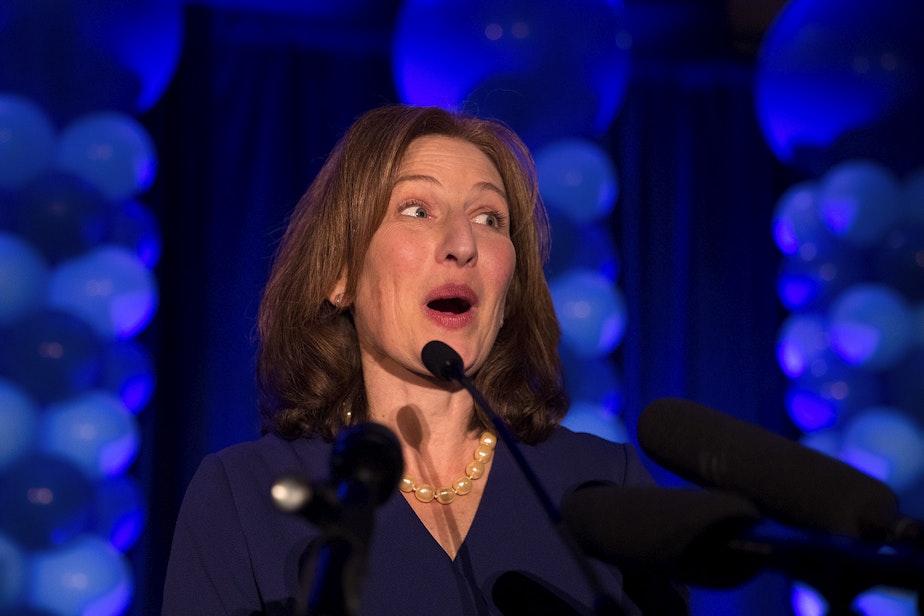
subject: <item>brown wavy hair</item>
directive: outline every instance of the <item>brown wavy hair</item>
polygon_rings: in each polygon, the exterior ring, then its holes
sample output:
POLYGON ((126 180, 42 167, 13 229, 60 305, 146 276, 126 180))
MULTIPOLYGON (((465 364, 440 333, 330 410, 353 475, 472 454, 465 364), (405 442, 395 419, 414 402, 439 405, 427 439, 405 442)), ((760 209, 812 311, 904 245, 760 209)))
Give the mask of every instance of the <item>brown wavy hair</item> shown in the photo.
MULTIPOLYGON (((548 257, 549 233, 547 215, 539 194, 534 162, 524 143, 504 124, 434 108, 389 105, 365 113, 348 129, 294 209, 276 255, 259 309, 257 374, 263 429, 289 439, 315 435, 330 440, 346 425, 348 411, 354 424, 368 419, 357 336, 350 312, 333 305, 327 299, 342 272, 347 273, 345 298, 353 297, 364 258, 372 237, 385 216, 398 167, 407 148, 417 137, 440 135, 466 140, 480 149, 497 167, 506 189, 510 208, 511 238, 516 251, 516 264, 506 303, 505 322, 485 363, 474 377, 475 384, 519 439, 530 444, 544 440, 561 421, 568 407, 557 346, 561 334, 542 267, 548 257)), ((484 420, 476 415, 472 426, 484 420)))

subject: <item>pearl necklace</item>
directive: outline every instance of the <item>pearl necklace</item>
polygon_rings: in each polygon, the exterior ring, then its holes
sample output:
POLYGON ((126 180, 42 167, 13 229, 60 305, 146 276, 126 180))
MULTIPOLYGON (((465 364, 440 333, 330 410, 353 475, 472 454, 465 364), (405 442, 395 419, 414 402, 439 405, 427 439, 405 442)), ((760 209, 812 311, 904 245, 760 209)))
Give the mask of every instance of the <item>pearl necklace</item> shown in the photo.
POLYGON ((413 492, 417 500, 423 503, 427 503, 435 500, 441 504, 448 505, 454 500, 455 496, 468 494, 472 489, 472 480, 476 480, 483 476, 485 469, 485 465, 491 461, 496 444, 496 436, 490 432, 484 432, 481 436, 473 455, 473 460, 465 467, 465 475, 458 478, 452 486, 447 486, 436 489, 431 485, 424 483, 418 484, 413 477, 405 473, 399 484, 399 489, 405 493, 413 492))

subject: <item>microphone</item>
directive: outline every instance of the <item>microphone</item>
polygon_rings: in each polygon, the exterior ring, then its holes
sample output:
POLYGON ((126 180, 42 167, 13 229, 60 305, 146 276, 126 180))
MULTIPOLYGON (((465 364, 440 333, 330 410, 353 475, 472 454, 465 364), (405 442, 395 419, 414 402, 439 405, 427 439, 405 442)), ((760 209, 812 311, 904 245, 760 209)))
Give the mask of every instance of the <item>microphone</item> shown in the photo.
POLYGON ((504 442, 522 473, 545 510, 546 514, 572 555, 596 597, 595 614, 625 614, 625 609, 603 590, 603 586, 595 572, 565 525, 561 514, 533 469, 523 455, 517 442, 504 422, 497 414, 470 378, 464 374, 464 364, 460 355, 446 343, 434 339, 424 346, 421 353, 422 362, 433 375, 447 382, 456 381, 471 394, 474 400, 490 419, 498 435, 504 442))
POLYGON ((397 437, 385 426, 374 423, 365 423, 343 429, 333 443, 330 459, 330 476, 327 482, 304 482, 293 476, 282 477, 272 486, 271 493, 275 504, 281 510, 302 516, 321 527, 323 531, 312 551, 311 565, 302 574, 302 582, 295 613, 316 616, 354 616, 359 613, 361 589, 365 573, 366 555, 373 528, 373 507, 384 503, 395 490, 403 470, 403 458, 397 437))
POLYGON ((299 515, 320 526, 329 526, 340 521, 346 508, 355 507, 364 510, 384 503, 392 494, 400 479, 403 469, 403 458, 397 437, 384 425, 373 423, 365 423, 343 429, 334 441, 329 462, 329 480, 324 482, 304 480, 294 475, 283 476, 274 483, 271 489, 271 495, 276 506, 284 512, 299 515))
POLYGON ((463 362, 460 355, 448 345, 438 340, 434 340, 427 343, 422 349, 421 358, 424 364, 433 375, 445 381, 449 381, 465 379, 463 362))
MULTIPOLYGON (((773 524, 761 518, 758 507, 740 495, 723 491, 586 484, 566 495, 562 502, 562 512, 579 543, 592 555, 650 579, 661 571, 682 582, 704 587, 727 588, 744 583, 766 567, 776 569, 811 585, 827 597, 831 614, 853 614, 849 607, 858 594, 874 586, 883 585, 919 591, 924 574, 924 555, 912 551, 882 550, 880 545, 842 536, 824 535, 773 524)), ((670 596, 658 591, 657 596, 663 598, 670 596)), ((669 613, 665 607, 654 613, 669 613)))
POLYGON ((562 518, 560 513, 533 470, 523 456, 517 443, 504 422, 494 411, 482 394, 475 386, 472 380, 464 374, 464 365, 460 355, 453 349, 442 341, 434 340, 427 343, 422 349, 421 358, 424 364, 433 375, 445 381, 457 381, 470 393, 483 411, 487 414, 498 433, 510 450, 553 523, 559 526, 562 518))
POLYGON ((647 575, 657 575, 667 571, 689 583, 712 587, 729 587, 737 585, 756 575, 757 567, 715 557, 716 548, 727 544, 755 526, 762 519, 755 505, 739 495, 729 492, 643 486, 624 487, 610 484, 590 483, 581 486, 565 495, 562 501, 562 513, 579 544, 590 554, 625 569, 647 575))
POLYGON ((271 496, 277 509, 289 514, 302 517, 315 524, 325 528, 335 523, 342 515, 342 505, 336 495, 336 491, 329 483, 315 481, 307 482, 298 477, 290 475, 279 478, 271 488, 271 496))
POLYGON ((352 504, 367 498, 371 505, 381 505, 393 494, 403 472, 403 458, 399 441, 393 432, 384 425, 370 422, 349 427, 342 430, 335 440, 332 449, 330 463, 330 477, 338 486, 338 495, 342 502, 352 504))
MULTIPOLYGON (((763 429, 689 401, 665 397, 650 404, 643 411, 638 422, 638 437, 641 448, 656 462, 679 476, 702 486, 719 488, 736 492, 748 498, 766 515, 782 523, 837 535, 873 541, 894 539, 897 533, 897 497, 887 485, 842 462, 763 429)), ((901 534, 908 535, 909 530, 900 530, 901 534)))

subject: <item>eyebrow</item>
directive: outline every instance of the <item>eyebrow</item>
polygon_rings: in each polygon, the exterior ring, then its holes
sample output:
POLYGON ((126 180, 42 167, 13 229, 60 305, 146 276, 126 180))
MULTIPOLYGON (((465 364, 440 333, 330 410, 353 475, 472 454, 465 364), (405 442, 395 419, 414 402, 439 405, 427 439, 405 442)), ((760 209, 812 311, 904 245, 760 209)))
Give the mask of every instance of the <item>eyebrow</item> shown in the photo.
MULTIPOLYGON (((405 175, 398 177, 395 181, 395 186, 403 182, 408 182, 421 181, 439 186, 442 184, 435 177, 422 174, 413 174, 411 175, 405 175)), ((488 190, 496 193, 506 201, 507 196, 504 190, 493 183, 485 181, 475 183, 474 187, 483 190, 488 190)))

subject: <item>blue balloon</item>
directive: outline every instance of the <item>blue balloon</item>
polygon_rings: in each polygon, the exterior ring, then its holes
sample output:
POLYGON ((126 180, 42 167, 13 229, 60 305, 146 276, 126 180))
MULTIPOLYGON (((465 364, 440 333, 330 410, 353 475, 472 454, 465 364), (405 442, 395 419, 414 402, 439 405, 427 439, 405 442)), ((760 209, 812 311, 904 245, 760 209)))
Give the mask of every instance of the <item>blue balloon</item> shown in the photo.
POLYGON ((14 203, 13 228, 25 237, 52 263, 80 254, 104 241, 111 233, 111 210, 102 194, 84 180, 66 173, 54 172, 46 174, 22 189, 14 203))
POLYGON ((884 240, 872 256, 877 281, 895 288, 908 300, 913 301, 924 300, 924 222, 920 223, 907 223, 900 225, 888 232, 884 240))
POLYGON ((603 408, 592 404, 578 401, 572 404, 561 424, 575 432, 581 432, 595 435, 612 442, 624 443, 629 441, 627 429, 619 417, 611 415, 603 408))
POLYGON ((48 305, 80 317, 92 326, 99 337, 106 340, 131 338, 147 326, 156 312, 158 297, 156 281, 153 275, 136 256, 122 246, 104 245, 80 257, 61 263, 52 274, 49 284, 48 305))
POLYGON ((26 579, 26 558, 23 552, 9 536, 0 533, 0 610, 17 605, 22 597, 26 579))
POLYGON ((39 408, 34 399, 14 383, 5 379, 0 378, 0 424, 3 428, 0 432, 0 469, 6 467, 30 450, 36 440, 39 408))
POLYGON ((796 378, 811 370, 814 363, 822 359, 823 355, 828 348, 828 338, 827 323, 825 319, 819 315, 797 313, 789 316, 780 328, 777 343, 777 357, 778 363, 788 378, 796 378))
POLYGON ((902 197, 903 205, 903 221, 915 225, 924 225, 924 168, 917 170, 906 178, 903 184, 903 193, 902 197))
POLYGON ((144 127, 131 116, 119 112, 103 111, 82 116, 64 128, 59 140, 56 163, 60 169, 82 178, 97 188, 110 201, 115 202, 135 196, 148 189, 153 182, 157 169, 156 148, 152 139, 144 127))
POLYGON ((595 272, 575 269, 552 281, 550 288, 557 316, 561 326, 563 344, 578 356, 587 359, 601 357, 611 353, 621 341, 626 328, 626 307, 622 291, 605 277, 595 272))
POLYGON ((903 514, 918 520, 924 518, 924 477, 920 477, 917 482, 906 487, 899 496, 902 507, 903 514))
POLYGON ((15 234, 0 231, 0 295, 3 299, 0 303, 0 326, 7 326, 17 321, 27 313, 40 306, 44 299, 49 277, 48 264, 40 252, 24 238, 15 234))
POLYGON ((153 270, 159 261, 162 251, 162 242, 159 224, 157 218, 151 210, 144 204, 134 200, 126 200, 119 204, 113 220, 112 237, 112 242, 130 249, 148 269, 153 270))
POLYGON ((572 138, 556 141, 541 148, 535 155, 540 191, 545 202, 579 225, 591 223, 604 219, 612 210, 618 197, 618 183, 614 166, 607 153, 590 141, 572 138))
POLYGON ((777 202, 774 212, 772 226, 773 237, 780 252, 788 256, 800 255, 802 259, 811 260, 824 250, 834 241, 834 237, 822 221, 819 207, 818 188, 815 182, 807 181, 795 185, 786 190, 777 202))
POLYGON ((799 443, 804 446, 835 459, 839 458, 841 442, 841 435, 839 430, 835 429, 824 429, 804 434, 798 440, 799 443))
POLYGON ((14 197, 14 192, 0 187, 0 230, 12 231, 14 227, 15 211, 17 197, 14 197))
POLYGON ((50 405, 43 415, 40 433, 40 447, 44 452, 69 461, 82 470, 85 475, 95 480, 121 475, 136 458, 140 443, 140 430, 134 417, 113 394, 97 390, 90 390, 71 399, 50 405))
POLYGON ((63 548, 35 555, 30 564, 29 605, 64 616, 91 614, 95 616, 117 616, 125 613, 130 603, 134 587, 134 583, 129 565, 125 557, 102 538, 85 534, 63 548), (71 581, 76 579, 80 580, 79 585, 71 581))
POLYGON ((0 9, 0 25, 4 28, 0 41, 0 89, 22 93, 41 103, 60 125, 94 109, 116 109, 129 113, 144 113, 156 103, 171 80, 178 62, 183 38, 183 4, 177 0, 127 0, 114 3, 104 0, 59 0, 54 2, 30 0, 6 0, 0 9))
POLYGON ((579 402, 591 405, 612 416, 618 415, 622 409, 624 397, 622 382, 619 369, 611 359, 606 357, 591 360, 583 359, 571 352, 563 344, 560 353, 563 366, 566 389, 571 400, 575 403, 579 402))
MULTIPOLYGON (((921 409, 920 413, 924 416, 924 364, 924 344, 918 343, 902 360, 884 375, 884 383, 885 394, 883 399, 887 399, 900 408, 913 409, 921 409)), ((919 324, 920 330, 924 336, 924 317, 919 324)))
POLYGON ((797 581, 793 583, 790 597, 791 605, 795 616, 817 616, 828 613, 828 603, 824 596, 812 587, 797 581))
POLYGON ((841 458, 852 465, 885 482, 896 491, 900 491, 917 480, 924 472, 924 431, 920 422, 916 421, 903 410, 885 406, 873 406, 850 419, 844 427, 841 458))
POLYGON ((0 372, 21 386, 41 403, 63 399, 97 384, 101 376, 103 347, 101 342, 87 323, 72 315, 54 310, 43 309, 29 314, 7 333, 6 342, 0 349, 0 372))
POLYGON ((58 615, 44 610, 22 605, 18 605, 10 609, 0 609, 0 616, 60 616, 58 615))
POLYGON ((136 543, 146 523, 145 503, 142 489, 134 478, 127 476, 121 476, 103 480, 97 484, 92 529, 94 533, 108 539, 111 545, 124 554, 136 543))
POLYGON ((836 401, 826 397, 817 391, 805 390, 798 386, 792 386, 787 389, 785 396, 785 404, 787 413, 794 425, 805 434, 834 427, 840 419, 839 409, 836 401))
POLYGON ((882 385, 876 375, 846 365, 832 350, 828 349, 813 362, 811 369, 794 380, 786 393, 786 409, 794 423, 805 433, 833 426, 872 404, 876 404, 882 399, 883 391, 882 385))
POLYGON ((552 209, 549 213, 549 219, 551 230, 551 249, 549 261, 546 266, 547 278, 553 278, 570 270, 577 269, 594 271, 615 283, 619 277, 620 265, 615 242, 606 227, 598 224, 576 225, 564 215, 552 209))
POLYGON ((143 410, 152 397, 155 386, 154 362, 150 354, 143 346, 132 340, 123 340, 111 343, 107 348, 104 355, 101 384, 103 388, 119 397, 126 409, 135 414, 143 410))
POLYGON ((184 3, 179 0, 133 0, 113 5, 105 0, 84 0, 73 3, 79 10, 75 16, 84 35, 94 34, 83 39, 84 43, 98 47, 100 53, 130 72, 140 87, 131 107, 126 112, 143 113, 149 110, 159 101, 172 79, 179 61, 184 39, 184 3))
POLYGON ((920 109, 924 107, 924 89, 918 76, 924 67, 920 44, 919 24, 924 22, 924 6, 916 0, 898 0, 882 3, 845 3, 838 0, 794 0, 786 4, 762 39, 755 77, 755 99, 758 121, 769 146, 780 160, 817 175, 833 164, 851 158, 869 157, 896 164, 909 162, 921 141, 920 109))
POLYGON ((87 528, 90 522, 93 491, 91 483, 83 473, 70 462, 42 454, 31 454, 20 458, 11 465, 0 471, 0 502, 4 503, 0 510, 0 530, 28 549, 42 549, 65 544, 87 528))
POLYGON ((869 247, 878 243, 888 229, 899 220, 902 210, 902 197, 899 185, 891 172, 881 164, 869 161, 847 161, 832 169, 825 175, 819 188, 819 210, 826 225, 833 234, 858 247, 869 247))
POLYGON ((402 3, 393 35, 392 60, 396 86, 401 100, 410 104, 472 109, 482 116, 498 117, 512 124, 527 142, 577 135, 599 135, 606 131, 622 103, 628 83, 630 38, 621 27, 622 3, 594 0, 566 3, 538 3, 525 0, 462 2, 458 0, 412 0, 402 3))
POLYGON ((852 604, 859 614, 866 614, 878 616, 920 616, 920 611, 917 607, 917 593, 906 589, 892 588, 884 586, 877 586, 858 595, 852 604))
MULTIPOLYGON (((554 210, 548 210, 551 243, 549 257, 543 269, 547 279, 552 279, 567 272, 573 268, 572 257, 581 245, 581 229, 562 214, 554 210)), ((596 266, 589 266, 588 269, 595 270, 596 266)))
POLYGON ((56 139, 55 127, 42 108, 25 97, 9 94, 0 93, 0 188, 17 189, 23 186, 50 168, 54 158, 56 139))
POLYGON ((827 310, 833 300, 845 289, 868 278, 870 265, 868 256, 840 244, 830 246, 822 253, 816 255, 809 259, 804 259, 800 256, 794 256, 783 259, 777 279, 777 294, 782 304, 789 310, 810 311, 820 311, 827 310))
POLYGON ((890 287, 876 283, 862 283, 845 290, 832 304, 829 315, 829 324, 832 347, 846 363, 873 371, 879 371, 889 368, 901 359, 911 346, 912 319, 910 310, 902 296, 890 287))

